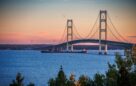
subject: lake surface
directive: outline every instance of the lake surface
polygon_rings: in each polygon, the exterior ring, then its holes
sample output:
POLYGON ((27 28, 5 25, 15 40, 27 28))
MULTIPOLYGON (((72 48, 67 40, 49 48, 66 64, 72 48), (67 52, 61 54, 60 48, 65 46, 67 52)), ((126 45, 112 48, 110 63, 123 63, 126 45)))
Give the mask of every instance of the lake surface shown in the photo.
POLYGON ((105 73, 108 67, 107 64, 109 61, 112 65, 114 62, 115 58, 114 54, 116 53, 114 52, 120 52, 123 56, 123 50, 110 50, 108 53, 108 55, 99 55, 97 54, 98 52, 94 50, 90 51, 86 54, 80 53, 41 53, 40 51, 28 50, 0 50, 0 86, 9 86, 9 85, 15 77, 18 72, 21 72, 25 78, 24 81, 25 85, 29 83, 30 82, 34 82, 36 86, 47 86, 47 83, 50 78, 55 77, 56 77, 61 65, 62 65, 65 73, 66 73, 67 77, 69 77, 71 73, 74 73, 76 75, 76 79, 78 79, 79 76, 83 74, 87 75, 92 78, 94 74, 98 72, 101 73, 105 73))

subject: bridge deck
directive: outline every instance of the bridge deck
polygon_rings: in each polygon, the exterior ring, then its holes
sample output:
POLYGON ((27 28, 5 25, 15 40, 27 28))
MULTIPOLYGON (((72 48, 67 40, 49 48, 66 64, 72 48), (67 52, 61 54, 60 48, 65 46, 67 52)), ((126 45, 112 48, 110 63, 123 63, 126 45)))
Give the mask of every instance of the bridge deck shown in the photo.
MULTIPOLYGON (((135 44, 131 43, 121 42, 108 40, 107 41, 103 40, 101 40, 102 45, 103 44, 107 43, 108 45, 117 46, 123 47, 126 48, 130 48, 135 44)), ((77 40, 69 41, 69 44, 73 44, 82 43, 99 43, 99 40, 97 39, 81 39, 77 40)), ((67 42, 63 42, 65 43, 61 43, 53 46, 48 47, 48 48, 57 47, 57 48, 61 47, 66 46, 67 42)))

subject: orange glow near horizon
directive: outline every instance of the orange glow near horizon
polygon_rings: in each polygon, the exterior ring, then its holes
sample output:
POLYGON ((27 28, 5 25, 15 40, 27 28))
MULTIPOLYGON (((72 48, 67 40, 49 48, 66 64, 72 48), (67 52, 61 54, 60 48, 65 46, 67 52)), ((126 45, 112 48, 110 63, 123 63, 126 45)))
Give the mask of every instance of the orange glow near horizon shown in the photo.
MULTIPOLYGON (((87 1, 81 0, 77 1, 67 0, 62 0, 58 1, 52 0, 52 2, 47 0, 46 2, 35 4, 29 4, 25 6, 25 4, 18 5, 12 6, 12 4, 8 7, 5 3, 3 6, 1 11, 0 9, 0 44, 44 44, 53 43, 57 43, 61 42, 59 41, 63 33, 66 26, 66 20, 70 18, 73 19, 75 25, 78 31, 82 36, 83 37, 87 36, 97 17, 100 9, 104 9, 106 8, 113 22, 119 33, 125 38, 130 41, 134 43, 136 43, 136 14, 135 7, 131 1, 129 4, 126 2, 122 2, 125 4, 120 4, 123 3, 117 0, 115 2, 103 0, 105 2, 102 2, 98 0, 85 0, 87 1)), ((112 33, 108 32, 108 39, 118 41, 110 34, 112 33)), ((97 24, 95 27, 96 30, 99 26, 99 20, 97 24)), ((93 37, 98 38, 98 33, 93 37)))

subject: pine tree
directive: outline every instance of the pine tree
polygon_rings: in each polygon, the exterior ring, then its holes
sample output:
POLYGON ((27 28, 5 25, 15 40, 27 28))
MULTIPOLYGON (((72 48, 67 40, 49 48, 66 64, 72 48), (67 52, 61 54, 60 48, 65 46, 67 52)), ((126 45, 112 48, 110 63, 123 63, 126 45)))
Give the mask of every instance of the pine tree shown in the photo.
POLYGON ((66 76, 63 70, 62 65, 60 69, 60 70, 56 79, 56 86, 66 86, 67 80, 66 76))
POLYGON ((18 73, 16 76, 16 80, 13 80, 11 85, 10 83, 10 86, 24 86, 23 83, 24 77, 20 74, 22 73, 18 73))
POLYGON ((117 86, 118 80, 117 82, 118 78, 119 75, 115 65, 114 64, 112 65, 108 63, 108 67, 109 67, 107 72, 106 73, 106 85, 109 86, 117 86))
POLYGON ((55 81, 52 77, 50 80, 49 78, 48 85, 49 86, 57 86, 55 85, 55 81))
POLYGON ((104 82, 105 79, 105 76, 102 74, 96 73, 94 76, 94 85, 97 86, 105 86, 105 82, 104 84, 105 80, 104 82))

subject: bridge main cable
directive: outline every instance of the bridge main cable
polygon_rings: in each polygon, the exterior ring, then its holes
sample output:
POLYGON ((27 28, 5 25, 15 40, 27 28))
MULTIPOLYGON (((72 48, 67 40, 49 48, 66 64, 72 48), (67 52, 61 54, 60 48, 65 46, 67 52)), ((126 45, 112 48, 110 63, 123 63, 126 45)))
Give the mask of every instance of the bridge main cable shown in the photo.
POLYGON ((73 24, 74 29, 73 30, 77 33, 75 34, 74 35, 80 39, 84 39, 83 38, 79 33, 74 23, 73 24), (75 35, 77 34, 78 36, 75 35))
POLYGON ((67 29, 66 27, 67 27, 65 24, 65 28, 59 41, 59 44, 65 41, 66 41, 65 39, 66 35, 65 37, 65 33, 67 29))
POLYGON ((126 42, 131 43, 123 37, 117 30, 110 17, 108 13, 108 18, 110 22, 113 27, 113 28, 118 35, 126 42))
POLYGON ((115 38, 115 40, 116 38, 119 42, 120 40, 112 31, 109 27, 108 23, 107 25, 108 29, 115 38))
MULTIPOLYGON (((99 18, 99 15, 98 15, 91 29, 88 34, 85 38, 91 38, 89 36, 91 35, 94 29, 95 25, 96 25, 99 18)), ((90 27, 89 26, 89 28, 90 28, 90 27)))

